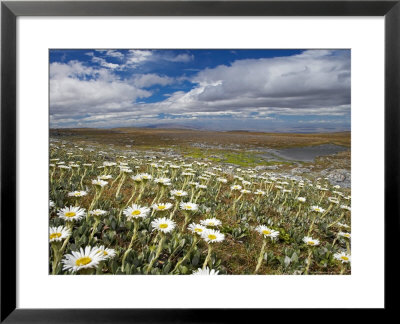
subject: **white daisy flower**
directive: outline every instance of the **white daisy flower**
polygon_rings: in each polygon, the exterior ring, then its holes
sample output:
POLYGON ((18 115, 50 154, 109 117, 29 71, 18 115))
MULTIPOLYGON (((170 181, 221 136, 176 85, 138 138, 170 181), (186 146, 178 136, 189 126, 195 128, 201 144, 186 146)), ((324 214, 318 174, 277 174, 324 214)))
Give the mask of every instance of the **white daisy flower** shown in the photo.
POLYGON ((65 207, 61 209, 57 212, 57 214, 60 218, 65 220, 66 221, 77 221, 84 217, 85 213, 85 209, 82 209, 78 206, 75 207, 71 206, 69 207, 65 207))
POLYGON ((263 191, 259 189, 257 189, 254 193, 254 194, 262 196, 263 195, 265 195, 265 191, 263 191))
POLYGON ((319 245, 319 241, 318 239, 314 239, 311 237, 306 236, 306 237, 303 238, 303 242, 310 246, 315 246, 319 245))
POLYGON ((183 171, 182 176, 187 176, 188 177, 193 176, 196 174, 189 172, 184 172, 183 171))
POLYGON ((251 193, 251 191, 246 189, 242 189, 240 192, 243 194, 247 194, 251 193))
POLYGON ((199 268, 191 274, 194 275, 218 275, 219 271, 217 271, 213 269, 210 270, 207 266, 205 269, 199 268))
POLYGON ((55 203, 51 200, 49 200, 49 209, 53 208, 55 205, 55 203))
POLYGON ((198 233, 196 234, 201 235, 207 228, 204 226, 199 224, 191 223, 188 227, 189 230, 193 233, 198 233))
POLYGON ((199 189, 207 189, 207 186, 205 185, 198 184, 196 187, 199 189))
POLYGON ((339 204, 339 200, 337 198, 333 197, 328 197, 329 202, 336 204, 339 204))
POLYGON ((70 197, 82 197, 88 194, 87 193, 86 191, 72 191, 74 192, 69 192, 68 195, 70 197))
POLYGON ((338 224, 337 225, 341 227, 347 228, 351 228, 350 227, 349 225, 338 222, 338 224))
POLYGON ((343 232, 339 232, 338 235, 349 239, 351 238, 351 234, 349 233, 343 232))
POLYGON ((165 211, 171 208, 172 206, 172 204, 170 203, 158 203, 157 205, 157 203, 152 206, 153 210, 158 211, 165 211))
POLYGON ((51 243, 52 242, 56 242, 61 241, 68 237, 71 233, 71 231, 67 228, 63 226, 60 226, 56 227, 50 227, 49 238, 51 243))
POLYGON ((311 210, 319 213, 324 213, 325 211, 326 210, 321 207, 317 206, 311 206, 311 210))
POLYGON ((341 253, 335 253, 334 256, 335 259, 341 261, 343 263, 347 263, 351 262, 351 255, 344 252, 339 252, 341 253))
POLYGON ((100 180, 107 180, 112 179, 112 175, 102 175, 98 177, 100 180))
POLYGON ((223 178, 217 178, 217 181, 221 183, 226 183, 229 181, 227 179, 223 178))
POLYGON ((98 217, 101 216, 105 215, 107 212, 107 211, 99 209, 96 209, 89 212, 90 215, 98 217))
POLYGON ((109 183, 106 181, 104 181, 100 179, 94 179, 96 180, 92 180, 92 184, 95 185, 102 187, 103 187, 109 183))
POLYGON ((178 190, 171 190, 171 195, 176 197, 180 197, 187 196, 187 192, 186 191, 178 190))
POLYGON ((350 206, 342 205, 341 204, 340 208, 343 209, 350 211, 351 211, 351 207, 350 206))
POLYGON ((212 227, 220 226, 222 223, 221 221, 215 218, 207 218, 209 219, 201 220, 200 223, 205 226, 212 227))
POLYGON ((169 183, 172 181, 168 178, 157 178, 153 180, 155 181, 155 182, 159 184, 164 184, 164 185, 169 183))
POLYGON ((115 249, 105 248, 103 244, 102 246, 98 247, 98 251, 97 253, 105 259, 109 259, 113 258, 116 254, 115 249))
POLYGON ((232 191, 233 190, 238 190, 238 191, 242 189, 242 186, 238 185, 234 185, 230 187, 232 191))
POLYGON ((180 205, 180 209, 190 211, 197 211, 198 209, 198 205, 194 203, 188 202, 181 202, 180 205))
POLYGON ((225 239, 225 235, 218 231, 219 230, 209 229, 204 230, 201 235, 204 240, 208 243, 221 242, 225 239))
POLYGON ((298 197, 297 199, 298 201, 303 203, 306 202, 306 198, 304 197, 298 197))
POLYGON ((277 238, 279 235, 279 231, 274 230, 269 228, 268 227, 263 225, 260 225, 255 228, 255 230, 264 236, 264 238, 270 237, 272 239, 277 238))
POLYGON ((61 261, 64 265, 62 270, 68 270, 72 272, 76 272, 82 269, 93 268, 97 267, 100 262, 104 260, 104 256, 100 253, 98 248, 94 247, 86 246, 84 251, 81 247, 80 252, 72 251, 72 254, 65 255, 63 260, 61 261))
POLYGON ((150 211, 150 208, 146 207, 142 207, 136 204, 134 204, 130 207, 127 207, 123 212, 123 213, 127 218, 130 222, 132 219, 143 218, 147 217, 150 211))
POLYGON ((153 178, 150 174, 146 173, 141 173, 140 175, 142 179, 143 180, 147 181, 152 179, 153 178))
POLYGON ((134 180, 136 182, 141 182, 142 180, 142 175, 140 174, 136 175, 131 177, 133 181, 134 180))
POLYGON ((175 222, 171 220, 164 217, 165 218, 160 218, 156 219, 151 222, 151 226, 153 227, 153 231, 156 230, 158 230, 164 233, 168 233, 170 232, 175 228, 176 224, 175 222))

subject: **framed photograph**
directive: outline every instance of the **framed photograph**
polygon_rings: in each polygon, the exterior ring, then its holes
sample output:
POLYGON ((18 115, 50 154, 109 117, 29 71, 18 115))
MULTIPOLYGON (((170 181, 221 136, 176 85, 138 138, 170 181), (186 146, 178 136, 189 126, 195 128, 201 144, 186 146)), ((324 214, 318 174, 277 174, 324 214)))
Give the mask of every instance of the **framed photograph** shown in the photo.
POLYGON ((270 309, 392 309, 394 301, 388 296, 398 282, 392 262, 398 233, 399 95, 399 29, 400 4, 396 1, 126 1, 122 2, 4 1, 1 6, 1 189, 1 321, 6 323, 33 322, 219 322, 234 321, 239 312, 265 317, 270 309))

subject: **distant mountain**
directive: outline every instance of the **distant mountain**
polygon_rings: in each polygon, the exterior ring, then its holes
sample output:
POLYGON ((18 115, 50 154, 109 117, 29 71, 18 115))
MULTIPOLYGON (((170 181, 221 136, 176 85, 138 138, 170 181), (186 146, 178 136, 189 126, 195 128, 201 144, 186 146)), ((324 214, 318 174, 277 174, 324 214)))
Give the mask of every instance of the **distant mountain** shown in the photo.
POLYGON ((144 126, 142 126, 142 128, 161 129, 186 129, 201 130, 205 130, 205 128, 193 126, 184 125, 180 124, 173 124, 167 123, 163 124, 162 123, 158 124, 152 124, 144 126))

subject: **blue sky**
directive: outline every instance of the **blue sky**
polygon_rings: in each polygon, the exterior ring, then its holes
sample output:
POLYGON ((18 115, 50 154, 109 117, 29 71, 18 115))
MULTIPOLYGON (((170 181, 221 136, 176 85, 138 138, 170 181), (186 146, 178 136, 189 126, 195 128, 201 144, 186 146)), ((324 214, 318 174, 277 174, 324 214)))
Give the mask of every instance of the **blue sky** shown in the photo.
POLYGON ((50 128, 75 127, 91 127, 98 128, 159 126, 172 127, 190 127, 200 129, 227 130, 249 130, 271 132, 326 132, 350 130, 350 50, 245 50, 241 49, 223 50, 170 50, 90 49, 68 50, 50 50, 50 128))

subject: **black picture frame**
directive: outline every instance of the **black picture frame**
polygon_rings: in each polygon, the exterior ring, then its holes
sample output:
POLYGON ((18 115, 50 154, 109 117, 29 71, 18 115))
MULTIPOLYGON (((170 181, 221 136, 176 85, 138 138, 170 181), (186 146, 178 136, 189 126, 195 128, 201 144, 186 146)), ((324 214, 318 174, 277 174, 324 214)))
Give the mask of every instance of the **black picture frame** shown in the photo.
POLYGON ((16 36, 16 19, 20 16, 384 16, 385 22, 385 216, 385 311, 392 310, 396 307, 395 292, 399 282, 394 263, 398 257, 397 244, 392 243, 399 234, 399 208, 400 204, 399 185, 399 166, 400 146, 399 141, 400 113, 400 0, 390 1, 268 1, 72 1, 2 1, 1 6, 1 224, 1 260, 1 323, 80 323, 99 322, 103 323, 152 322, 158 323, 233 322, 237 321, 242 313, 251 312, 252 319, 261 316, 270 321, 277 312, 267 309, 218 309, 210 310, 178 309, 16 309, 16 206, 16 162, 16 130, 16 36))

